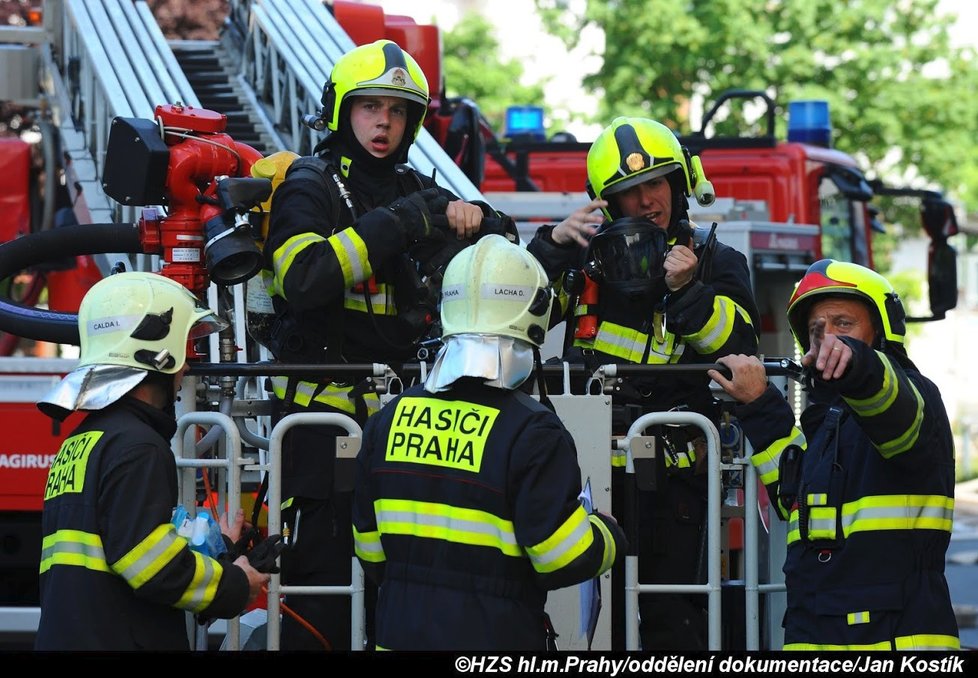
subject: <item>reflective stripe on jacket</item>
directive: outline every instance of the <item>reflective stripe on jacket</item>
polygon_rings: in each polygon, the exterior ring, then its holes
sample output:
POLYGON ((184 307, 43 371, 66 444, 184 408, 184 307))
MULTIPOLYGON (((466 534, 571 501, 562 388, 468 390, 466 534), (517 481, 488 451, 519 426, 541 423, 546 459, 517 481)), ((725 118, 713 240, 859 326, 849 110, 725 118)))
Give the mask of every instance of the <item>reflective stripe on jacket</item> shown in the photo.
POLYGON ((951 532, 954 501, 954 464, 951 431, 938 388, 914 369, 901 367, 897 359, 855 340, 842 338, 853 351, 853 364, 844 376, 830 385, 817 381, 811 404, 802 416, 803 433, 795 427, 789 405, 773 386, 752 403, 738 408, 737 414, 755 450, 752 459, 774 502, 788 521, 788 554, 784 567, 788 592, 785 647, 801 649, 863 648, 938 649, 957 648, 957 629, 944 576, 944 562, 951 532), (785 451, 794 444, 801 448, 800 479, 790 506, 784 506, 785 451))
POLYGON ((579 503, 581 480, 573 440, 554 414, 521 392, 511 392, 468 383, 441 394, 429 394, 420 387, 411 388, 369 420, 360 453, 354 503, 354 533, 356 553, 368 571, 383 579, 377 614, 377 643, 392 649, 545 649, 544 616, 545 591, 587 580, 609 569, 621 550, 619 529, 598 514, 587 515, 579 503))
POLYGON ((191 551, 185 538, 179 537, 170 521, 177 494, 175 461, 168 441, 176 429, 172 416, 128 397, 104 410, 91 413, 63 444, 48 474, 42 520, 43 539, 40 567, 41 614, 35 648, 45 650, 189 650, 184 610, 227 619, 243 611, 250 590, 244 571, 191 551))

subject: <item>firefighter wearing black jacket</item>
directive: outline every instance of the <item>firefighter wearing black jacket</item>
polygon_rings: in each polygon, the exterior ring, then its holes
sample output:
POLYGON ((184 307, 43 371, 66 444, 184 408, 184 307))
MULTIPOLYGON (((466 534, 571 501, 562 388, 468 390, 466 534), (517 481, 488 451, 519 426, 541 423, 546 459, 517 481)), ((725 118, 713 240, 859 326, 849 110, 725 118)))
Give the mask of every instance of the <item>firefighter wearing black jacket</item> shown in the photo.
MULTIPOLYGON (((332 132, 311 157, 295 160, 273 197, 269 235, 264 247, 269 286, 277 317, 272 332, 272 350, 280 361, 294 363, 399 363, 416 358, 417 346, 435 319, 437 301, 419 279, 420 273, 433 273, 482 229, 484 217, 498 217, 488 205, 467 203, 406 166, 409 148, 421 130, 429 100, 427 79, 415 60, 392 41, 382 40, 353 49, 337 61, 323 90, 321 123, 332 132)), ((353 556, 348 488, 339 496, 334 490, 334 439, 339 429, 327 427, 299 427, 287 432, 283 447, 283 519, 292 529, 291 549, 282 554, 283 580, 289 585, 348 584, 353 556)), ((280 415, 301 411, 339 412, 354 417, 361 425, 380 408, 376 394, 361 392, 355 383, 272 379, 280 415)), ((336 648, 349 648, 349 598, 304 596, 290 599, 289 606, 317 627, 336 648)), ((283 622, 282 649, 323 649, 314 637, 287 617, 283 622)))
POLYGON ((397 650, 545 650, 547 645, 545 606, 547 591, 581 582, 604 573, 623 553, 623 534, 614 519, 598 513, 587 514, 580 503, 581 475, 572 438, 553 411, 517 389, 533 372, 535 350, 544 340, 553 297, 543 268, 527 251, 492 234, 456 256, 445 273, 442 309, 445 343, 425 384, 407 390, 368 422, 359 456, 354 508, 354 531, 357 554, 368 573, 380 581, 377 615, 377 646, 397 650))
POLYGON ((187 336, 198 337, 220 329, 222 322, 180 285, 153 273, 121 273, 100 281, 86 294, 79 311, 81 361, 37 406, 59 422, 74 410, 92 411, 64 442, 54 460, 45 486, 40 581, 41 613, 35 647, 40 650, 189 650, 185 610, 210 618, 231 618, 241 613, 270 578, 251 567, 246 556, 219 561, 192 551, 170 522, 177 494, 176 464, 169 442, 177 428, 172 405, 185 369, 187 336))
MULTIPOLYGON (((744 255, 718 242, 705 229, 688 226, 688 196, 708 205, 714 196, 697 157, 690 157, 670 129, 650 119, 619 117, 597 137, 587 156, 589 190, 595 199, 556 226, 543 226, 528 246, 555 281, 571 269, 583 269, 598 280, 598 301, 581 294, 574 315, 578 323, 575 341, 564 358, 594 366, 610 363, 664 364, 711 363, 723 354, 756 352, 758 316, 744 255), (611 222, 598 229, 598 209, 611 222)), ((668 429, 662 432, 663 454, 657 455, 656 492, 640 492, 639 551, 640 582, 647 583, 690 583, 698 579, 707 478, 696 473, 697 464, 704 464, 705 441, 695 429, 668 429)), ((719 414, 705 373, 682 376, 630 378, 616 384, 614 432, 621 435, 640 414, 682 408, 700 413, 717 422, 719 414)), ((640 597, 642 647, 646 650, 706 650, 706 617, 702 600, 686 595, 644 595, 640 597)), ((621 497, 624 453, 612 459, 617 496, 621 497)), ((614 644, 624 642, 619 630, 614 644)))
POLYGON ((713 378, 741 404, 736 413, 755 451, 751 458, 781 517, 790 522, 785 566, 787 597, 784 650, 958 650, 958 631, 943 570, 952 527, 955 468, 952 433, 938 387, 919 372, 904 350, 905 322, 903 305, 885 277, 854 263, 823 260, 812 265, 797 286, 787 308, 791 330, 805 352, 802 363, 811 373, 810 402, 797 429, 790 406, 773 385, 768 385, 763 365, 756 358, 740 355, 720 359, 732 372, 730 380, 712 371, 713 378))

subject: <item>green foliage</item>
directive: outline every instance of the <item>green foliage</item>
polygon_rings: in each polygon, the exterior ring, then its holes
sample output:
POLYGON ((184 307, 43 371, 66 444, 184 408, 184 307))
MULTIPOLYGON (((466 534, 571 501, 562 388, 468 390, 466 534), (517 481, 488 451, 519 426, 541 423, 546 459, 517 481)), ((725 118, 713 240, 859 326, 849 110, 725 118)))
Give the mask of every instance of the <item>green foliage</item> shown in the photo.
POLYGON ((955 442, 955 450, 956 482, 962 482, 978 478, 978 454, 976 454, 976 438, 978 438, 978 429, 969 418, 959 419, 951 423, 955 442))
POLYGON ((884 225, 885 233, 873 233, 873 241, 872 246, 874 262, 874 267, 885 275, 890 269, 890 264, 893 253, 899 246, 901 241, 909 235, 921 233, 920 214, 920 202, 918 198, 909 197, 877 196, 872 202, 880 211, 877 218, 884 225))
POLYGON ((465 96, 476 103, 497 134, 502 135, 504 131, 505 109, 511 105, 529 104, 540 105, 544 100, 543 83, 528 85, 519 84, 524 71, 521 63, 512 59, 503 61, 498 54, 499 44, 493 34, 493 25, 477 13, 468 13, 452 30, 443 32, 443 66, 447 96, 465 96))
MULTIPOLYGON (((929 311, 928 302, 924 297, 923 291, 926 281, 926 273, 919 269, 909 269, 898 272, 884 274, 900 297, 908 315, 926 315, 929 311)), ((912 348, 913 339, 921 334, 923 328, 920 323, 907 323, 906 330, 907 346, 912 356, 912 348)))
MULTIPOLYGON (((572 13, 566 0, 535 0, 547 28, 573 47, 586 26, 597 26, 605 32, 604 65, 584 79, 585 88, 602 97, 597 122, 605 122, 617 115, 647 115, 686 133, 691 129, 690 102, 698 98, 710 102, 721 92, 730 88, 764 90, 786 110, 787 101, 808 98, 827 99, 830 104, 836 148, 859 157, 872 177, 907 171, 910 166, 960 200, 978 205, 978 60, 973 50, 951 48, 948 38, 950 19, 937 13, 938 0, 850 0, 768 0, 759 3, 736 0, 692 0, 682 3, 640 0, 582 0, 583 13, 572 13), (900 150, 900 158, 883 160, 892 147, 900 150)), ((779 114, 778 135, 784 139, 786 116, 779 114)))

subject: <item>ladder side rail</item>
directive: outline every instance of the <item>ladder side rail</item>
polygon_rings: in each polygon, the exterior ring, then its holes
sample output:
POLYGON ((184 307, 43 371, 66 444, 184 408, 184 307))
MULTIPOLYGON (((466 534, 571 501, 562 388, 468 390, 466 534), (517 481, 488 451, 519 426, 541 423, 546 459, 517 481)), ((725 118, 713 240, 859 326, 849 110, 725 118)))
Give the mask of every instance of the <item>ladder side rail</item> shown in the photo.
POLYGON ((141 0, 134 3, 122 0, 122 5, 151 66, 163 91, 163 99, 156 104, 181 102, 189 106, 201 108, 200 101, 186 77, 147 3, 141 0))
POLYGON ((137 26, 133 26, 117 0, 111 0, 103 3, 103 7, 115 32, 116 42, 125 53, 126 61, 132 68, 137 80, 127 82, 127 90, 140 89, 151 115, 157 104, 165 102, 163 89, 150 61, 151 54, 140 40, 137 31, 137 26))

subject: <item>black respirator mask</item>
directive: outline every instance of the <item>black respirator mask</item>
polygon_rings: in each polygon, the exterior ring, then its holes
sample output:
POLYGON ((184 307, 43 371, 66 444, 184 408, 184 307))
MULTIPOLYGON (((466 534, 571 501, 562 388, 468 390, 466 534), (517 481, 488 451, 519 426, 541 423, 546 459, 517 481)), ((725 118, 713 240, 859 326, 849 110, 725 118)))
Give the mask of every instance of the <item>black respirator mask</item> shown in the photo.
POLYGON ((666 232, 643 218, 627 217, 602 224, 599 231, 591 239, 587 255, 588 275, 606 289, 634 298, 650 296, 664 289, 664 259, 668 249, 666 232))

